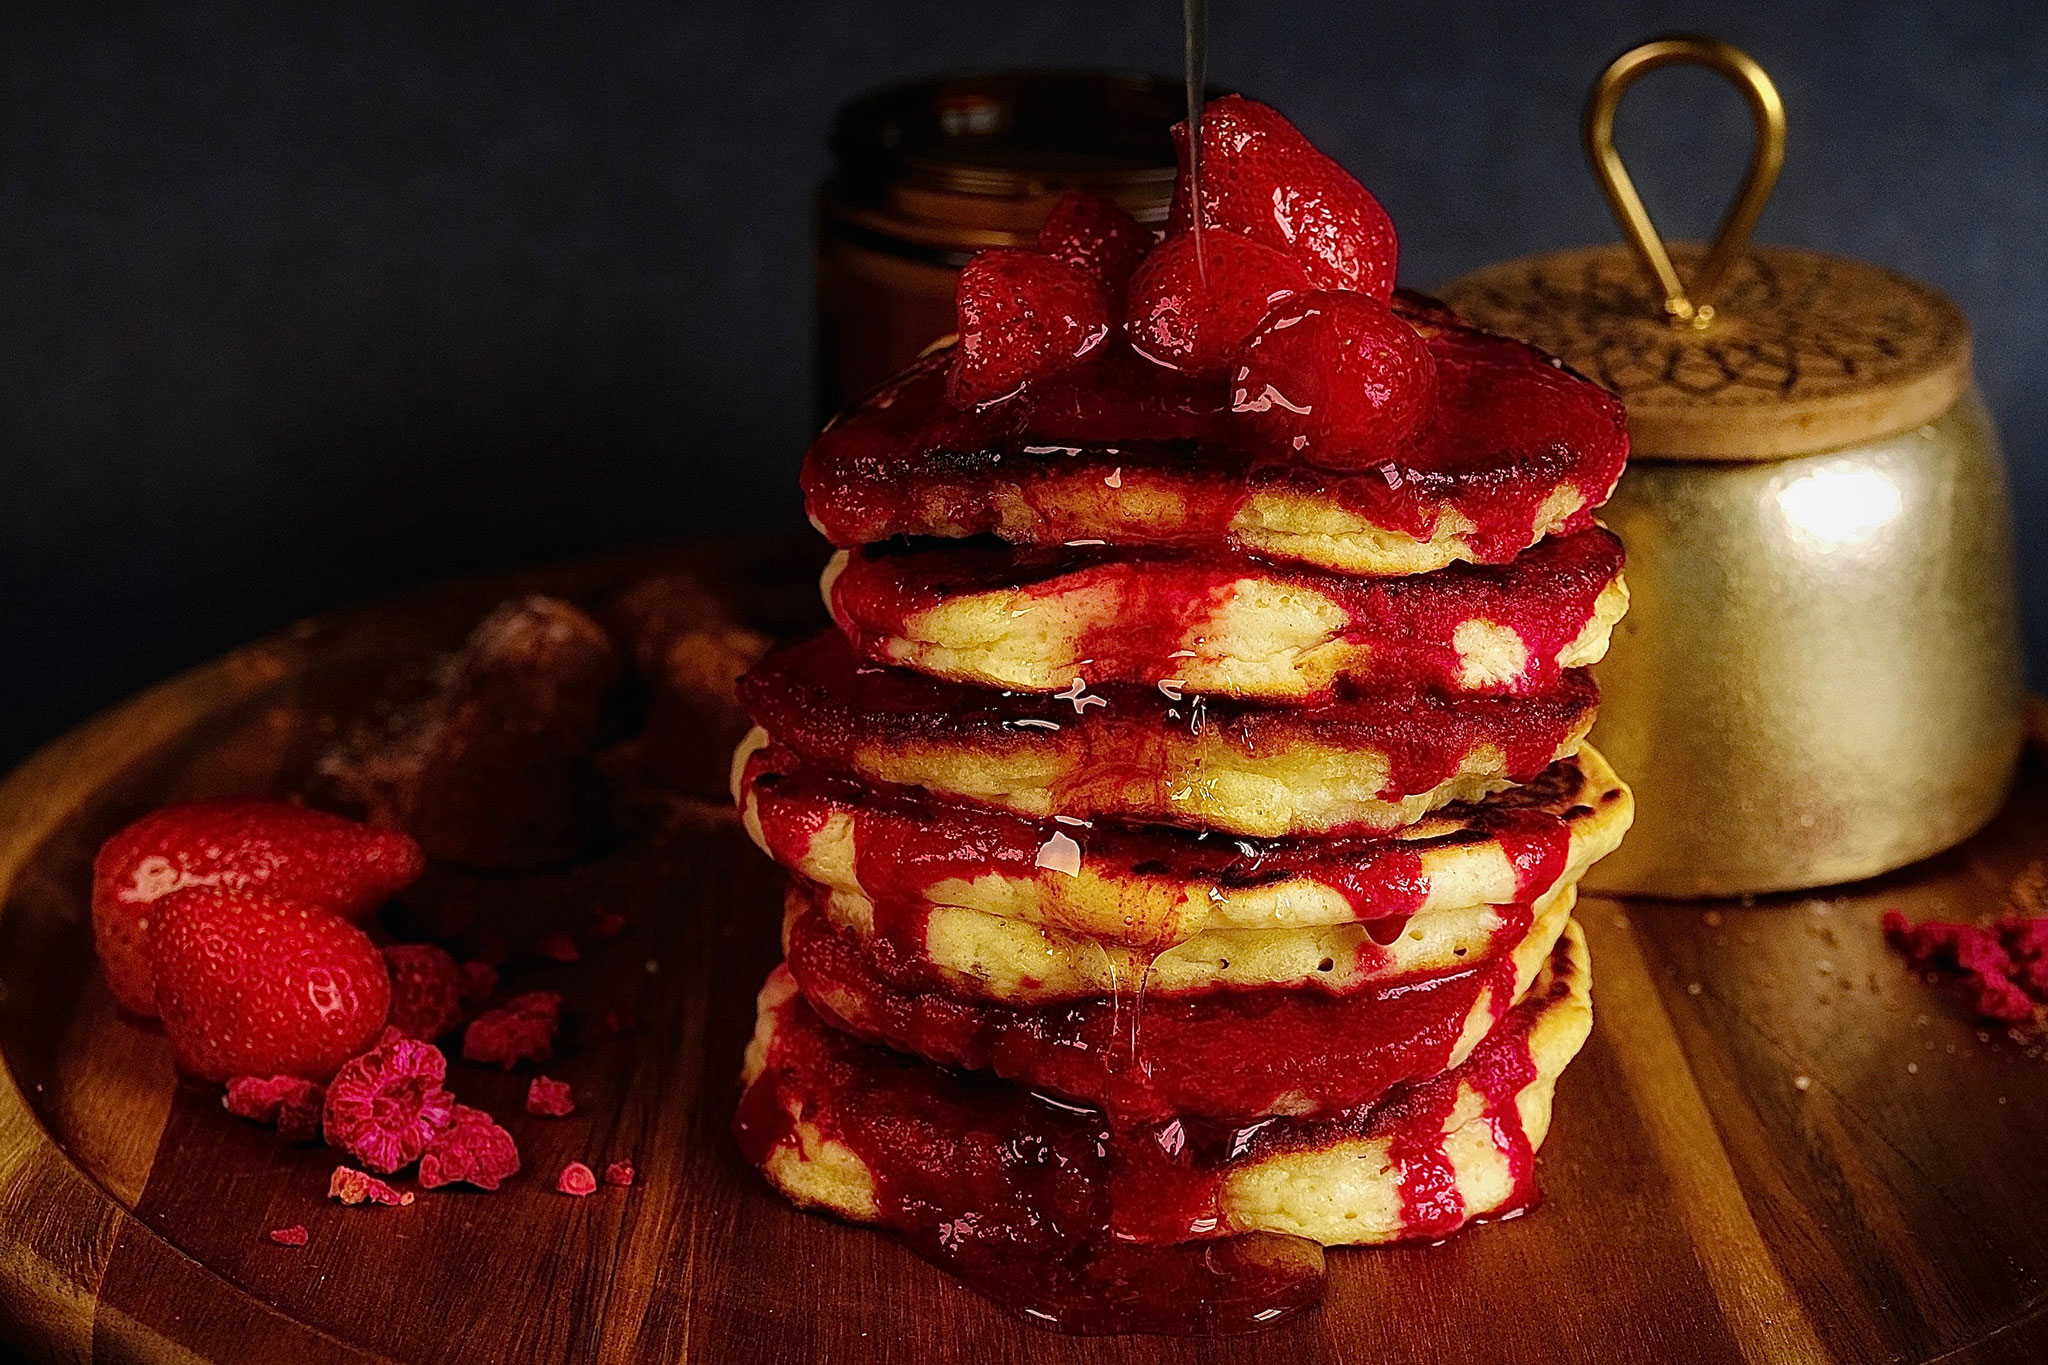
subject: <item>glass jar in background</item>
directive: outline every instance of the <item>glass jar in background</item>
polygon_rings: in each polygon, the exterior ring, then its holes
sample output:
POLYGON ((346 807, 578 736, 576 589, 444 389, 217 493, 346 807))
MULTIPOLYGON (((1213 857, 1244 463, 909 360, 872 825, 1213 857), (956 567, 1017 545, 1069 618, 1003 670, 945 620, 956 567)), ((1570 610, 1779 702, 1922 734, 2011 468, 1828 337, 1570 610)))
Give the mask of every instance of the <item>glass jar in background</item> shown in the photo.
POLYGON ((819 193, 816 248, 816 400, 821 420, 906 366, 935 339, 954 331, 953 291, 959 270, 973 252, 989 247, 1030 246, 1051 206, 1069 189, 1084 188, 1117 201, 1143 223, 1164 222, 1176 170, 1170 127, 1185 115, 1185 92, 1179 79, 1086 72, 1008 72, 922 80, 873 92, 848 103, 837 118, 831 142, 838 168, 819 193))

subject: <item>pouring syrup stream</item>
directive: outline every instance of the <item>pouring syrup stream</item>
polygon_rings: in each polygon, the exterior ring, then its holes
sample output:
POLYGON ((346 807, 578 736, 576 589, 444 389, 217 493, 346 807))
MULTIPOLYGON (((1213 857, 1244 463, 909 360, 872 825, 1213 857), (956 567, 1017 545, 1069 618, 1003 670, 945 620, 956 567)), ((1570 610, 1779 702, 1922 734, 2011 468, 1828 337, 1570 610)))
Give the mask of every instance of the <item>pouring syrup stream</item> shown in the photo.
POLYGON ((1189 158, 1189 206, 1198 276, 1206 287, 1207 278, 1201 205, 1201 152, 1200 119, 1207 85, 1208 33, 1208 0, 1183 0, 1184 36, 1184 66, 1189 158))

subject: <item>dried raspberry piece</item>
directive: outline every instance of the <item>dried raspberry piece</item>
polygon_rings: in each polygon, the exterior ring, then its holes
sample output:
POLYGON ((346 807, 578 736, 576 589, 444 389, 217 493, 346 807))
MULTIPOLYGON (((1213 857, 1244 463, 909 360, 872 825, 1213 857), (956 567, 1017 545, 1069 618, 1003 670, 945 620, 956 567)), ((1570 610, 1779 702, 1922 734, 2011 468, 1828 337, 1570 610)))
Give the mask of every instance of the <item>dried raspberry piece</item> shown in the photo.
POLYGON ((555 962, 568 963, 578 961, 581 955, 573 936, 565 932, 558 932, 544 935, 535 946, 541 955, 555 962))
POLYGON ((592 912, 586 927, 586 933, 592 938, 605 940, 617 937, 627 927, 628 921, 626 916, 614 910, 600 910, 592 912))
POLYGON ((552 1057, 555 1038, 560 1030, 562 998, 558 992, 534 991, 514 996, 499 1007, 474 1018, 463 1035, 463 1058, 468 1061, 499 1066, 508 1070, 520 1063, 545 1061, 552 1057))
POLYGON ((1967 998, 1980 1018, 2008 1023, 2021 1023, 2033 1019, 2036 1008, 2034 1000, 2017 984, 2002 973, 1986 973, 1967 977, 1963 983, 1967 998))
POLYGON ((450 1032, 462 1021, 461 972, 451 954, 434 944, 412 943, 391 945, 383 950, 394 983, 390 1025, 405 1036, 427 1043, 450 1032))
POLYGON ((555 1187, 558 1192, 579 1197, 587 1196, 597 1190, 597 1181, 590 1167, 580 1162, 570 1162, 560 1173, 555 1187))
POLYGON ((324 1097, 323 1086, 295 1076, 236 1076, 228 1080, 222 1106, 233 1115, 265 1125, 277 1126, 287 1107, 299 1112, 309 1106, 317 1112, 324 1097))
POLYGON ((630 1187, 635 1181, 635 1166, 629 1161, 616 1161, 607 1165, 603 1178, 605 1184, 618 1187, 630 1187))
POLYGON ((416 1161, 438 1135, 452 1124, 453 1095, 445 1089, 446 1059, 436 1047, 387 1032, 385 1042, 345 1064, 329 1085, 324 1112, 324 1131, 329 1144, 342 1149, 374 1171, 388 1174, 416 1161))
POLYGON ((2048 957, 2048 917, 2029 917, 2009 916, 1998 921, 1998 930, 2004 946, 2015 960, 2030 961, 2048 957))
POLYGON ((2017 944, 2022 951, 2034 949, 2033 933, 2017 931, 2010 920, 2001 922, 1997 932, 1973 925, 1934 921, 1912 925, 1895 909, 1885 912, 1881 922, 1887 938, 1917 967, 1937 965, 1958 969, 1963 975, 1962 986, 1971 1005, 1981 1018, 2007 1023, 2032 1021, 2041 1009, 2036 997, 2048 1001, 2048 959, 2016 957, 2011 945, 2017 944))
POLYGON ((531 1081, 525 1103, 526 1112, 531 1115, 550 1117, 565 1117, 573 1113, 575 1108, 571 1086, 567 1083, 544 1076, 537 1076, 531 1081))
POLYGON ((516 1145, 509 1133, 483 1111, 457 1103, 452 1125, 438 1136, 419 1161, 418 1179, 422 1188, 435 1189, 460 1181, 488 1191, 497 1190, 502 1181, 519 1172, 520 1161, 516 1145))
POLYGON ((415 1196, 409 1192, 402 1193, 384 1181, 359 1170, 343 1166, 337 1166, 331 1176, 328 1196, 350 1206, 359 1205, 368 1202, 391 1206, 404 1206, 414 1202, 415 1196))
POLYGON ((475 959, 459 964, 460 997, 466 1004, 480 1005, 486 1002, 496 993, 499 982, 499 974, 496 967, 479 959, 475 959))
POLYGON ((305 1247, 309 1242, 309 1233, 305 1226, 301 1224, 271 1230, 268 1235, 270 1241, 281 1246, 292 1247, 305 1247))

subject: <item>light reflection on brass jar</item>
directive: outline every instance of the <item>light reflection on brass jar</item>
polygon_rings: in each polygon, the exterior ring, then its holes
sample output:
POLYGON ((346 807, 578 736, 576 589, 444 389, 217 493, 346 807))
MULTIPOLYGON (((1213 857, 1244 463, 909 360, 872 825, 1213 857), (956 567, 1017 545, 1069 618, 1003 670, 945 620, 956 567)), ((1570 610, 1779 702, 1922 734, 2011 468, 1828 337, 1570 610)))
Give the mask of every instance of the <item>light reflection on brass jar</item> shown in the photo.
POLYGON ((2003 804, 2021 747, 2023 699, 2009 513, 1997 436, 1971 380, 1970 329, 1959 311, 1932 288, 1862 263, 1744 242, 1783 154, 1783 115, 1768 79, 1744 54, 1704 38, 1649 43, 1616 59, 1588 102, 1588 149, 1632 244, 1556 252, 1485 268, 1445 288, 1446 299, 1481 325, 1530 338, 1616 391, 1629 405, 1633 458, 1603 517, 1626 543, 1632 607, 1598 669, 1604 701, 1593 739, 1636 790, 1638 818, 1627 842, 1587 879, 1600 889, 1671 897, 1757 893, 1834 884, 1879 874, 1949 847, 1985 824, 2003 804), (1664 247, 1612 150, 1612 108, 1634 76, 1674 60, 1708 64, 1745 88, 1760 132, 1748 179, 1713 248, 1664 247))
POLYGON ((1016 72, 926 80, 877 91, 851 102, 838 117, 831 142, 839 168, 818 197, 816 281, 817 402, 821 420, 898 371, 954 326, 953 290, 960 268, 974 251, 990 247, 1030 246, 1053 203, 1069 189, 1085 188, 1117 201, 1142 222, 1163 223, 1171 196, 1176 158, 1168 130, 1185 115, 1184 88, 1179 80, 1092 72, 1016 72))

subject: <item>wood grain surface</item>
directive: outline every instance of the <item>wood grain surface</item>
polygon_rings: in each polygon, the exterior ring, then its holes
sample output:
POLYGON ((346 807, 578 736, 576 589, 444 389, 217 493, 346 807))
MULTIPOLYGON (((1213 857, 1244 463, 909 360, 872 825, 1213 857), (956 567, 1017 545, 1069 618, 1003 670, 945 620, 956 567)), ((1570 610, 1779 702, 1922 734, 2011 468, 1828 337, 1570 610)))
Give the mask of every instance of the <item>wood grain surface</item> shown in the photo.
POLYGON ((596 863, 544 877, 483 879, 478 913, 516 917, 535 896, 583 896, 626 912, 632 928, 582 961, 523 973, 592 1009, 637 1002, 645 1022, 637 1034, 572 1050, 551 1072, 574 1083, 582 1107, 563 1121, 523 1116, 524 1078, 456 1066, 457 1093, 503 1117, 520 1142, 527 1170, 498 1194, 425 1193, 407 1209, 344 1208, 323 1198, 333 1153, 285 1146, 175 1079, 164 1039, 119 1018, 92 964, 86 890, 89 857, 103 836, 154 804, 201 794, 294 791, 334 727, 387 673, 452 644, 497 599, 536 587, 579 596, 661 563, 687 560, 756 600, 786 604, 814 566, 807 552, 753 542, 454 587, 307 625, 160 686, 50 746, 0 786, 0 1336, 38 1359, 70 1361, 773 1362, 1590 1362, 2027 1361, 2048 1358, 2048 1066, 2039 1047, 1978 1030, 1948 988, 1913 975, 1880 939, 1881 910, 1965 918, 1997 911, 2014 876, 2048 852, 2048 770, 2034 753, 2007 813, 1964 848, 1845 894, 1719 905, 1581 902, 1595 962, 1596 1033, 1560 1085, 1557 1122, 1539 1165, 1546 1202, 1527 1218, 1469 1230, 1442 1246, 1334 1252, 1324 1307, 1261 1335, 1213 1341, 1052 1337, 1010 1319, 881 1235, 790 1210, 742 1163, 727 1131, 754 988, 776 957, 780 877, 719 804, 682 802, 596 863), (550 1189, 562 1162, 623 1159, 638 1164, 638 1185, 575 1201, 550 1189), (297 1222, 311 1230, 305 1249, 275 1247, 265 1232, 297 1222))

